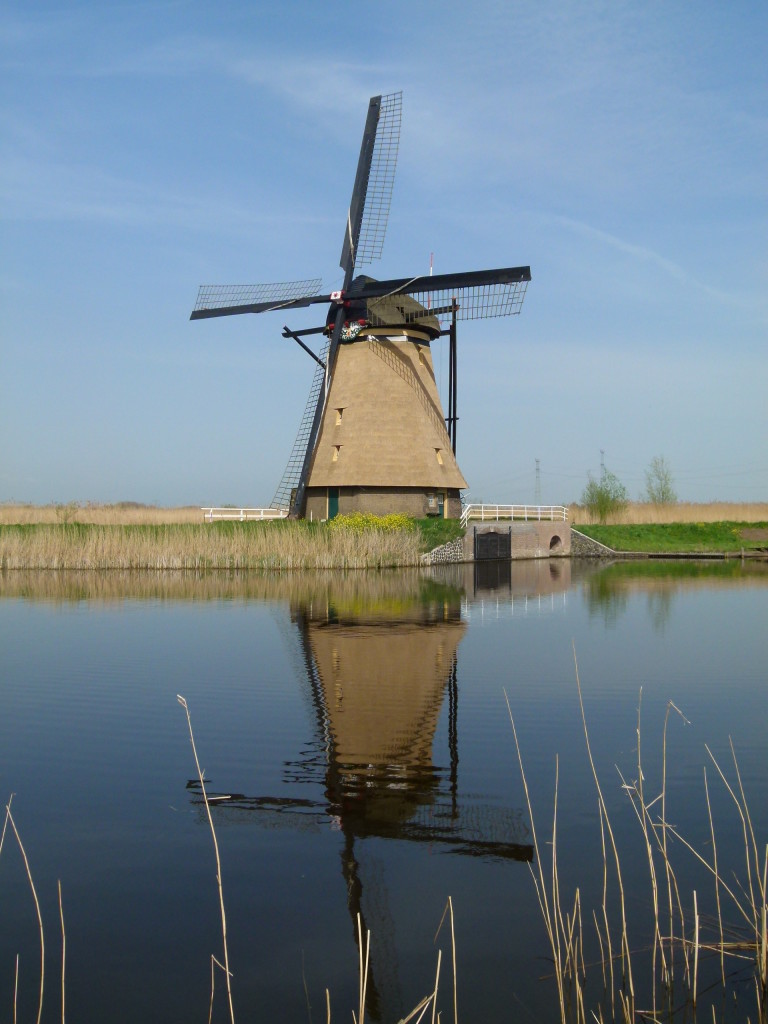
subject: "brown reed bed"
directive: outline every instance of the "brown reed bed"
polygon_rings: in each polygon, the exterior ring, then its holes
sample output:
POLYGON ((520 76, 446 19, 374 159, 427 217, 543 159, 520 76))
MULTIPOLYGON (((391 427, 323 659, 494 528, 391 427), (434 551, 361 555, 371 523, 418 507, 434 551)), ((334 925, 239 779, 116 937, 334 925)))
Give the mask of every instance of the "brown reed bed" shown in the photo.
MULTIPOLYGON (((667 505, 639 502, 630 502, 621 512, 608 516, 607 523, 614 524, 640 525, 645 524, 735 522, 739 523, 768 522, 768 503, 747 503, 725 502, 695 503, 679 502, 667 505)), ((585 508, 577 504, 569 506, 569 520, 570 524, 596 525, 600 521, 585 508)))
MULTIPOLYGON (((54 503, 41 505, 19 502, 0 502, 0 524, 31 524, 86 523, 100 525, 144 525, 199 524, 203 519, 203 512, 197 506, 163 507, 128 501, 110 504, 91 502, 54 503)), ((727 502, 692 503, 681 502, 665 505, 631 501, 623 512, 608 522, 633 524, 684 522, 768 522, 768 502, 745 503, 727 502)), ((569 522, 574 523, 590 524, 596 522, 582 506, 573 503, 569 510, 569 522)))
POLYGON ((17 502, 0 502, 0 524, 35 524, 84 523, 100 525, 141 525, 198 524, 203 521, 203 512, 197 506, 163 507, 128 501, 109 504, 89 502, 52 503, 45 505, 17 502))
POLYGON ((324 524, 288 521, 242 523, 135 525, 98 525, 75 523, 0 525, 0 570, 38 569, 55 570, 223 570, 372 569, 418 565, 420 561, 420 538, 417 530, 389 530, 372 527, 362 530, 330 529, 324 524))
POLYGON ((733 744, 730 779, 709 748, 704 748, 732 803, 743 844, 743 862, 739 876, 736 865, 719 862, 706 768, 704 782, 710 837, 706 857, 682 835, 667 813, 667 733, 672 714, 687 722, 681 710, 669 701, 663 731, 660 790, 649 796, 642 757, 641 700, 638 709, 636 779, 628 780, 618 774, 637 820, 648 867, 648 881, 653 917, 653 937, 650 951, 631 946, 626 883, 622 873, 622 860, 593 758, 577 663, 576 682, 586 747, 597 797, 602 851, 602 902, 591 914, 598 952, 589 956, 580 888, 567 904, 559 882, 557 812, 559 767, 556 762, 552 834, 548 843, 538 839, 520 745, 508 697, 507 702, 532 830, 536 868, 530 868, 551 952, 561 1024, 649 1021, 653 1024, 670 1024, 679 1019, 717 1022, 736 1019, 751 1024, 768 1023, 768 843, 758 845, 733 744), (707 915, 700 909, 700 894, 694 889, 687 903, 668 838, 673 837, 710 876, 714 909, 707 915), (716 956, 720 966, 720 982, 702 992, 699 965, 704 956, 716 956), (743 975, 737 987, 730 985, 731 964, 743 975), (650 993, 650 1006, 643 1006, 645 993, 650 993))

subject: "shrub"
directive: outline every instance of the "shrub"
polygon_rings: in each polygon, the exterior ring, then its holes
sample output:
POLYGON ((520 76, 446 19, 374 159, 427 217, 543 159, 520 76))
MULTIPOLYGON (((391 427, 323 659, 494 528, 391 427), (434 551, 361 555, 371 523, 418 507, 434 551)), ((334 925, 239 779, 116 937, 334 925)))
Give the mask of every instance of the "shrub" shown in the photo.
POLYGON ((646 482, 645 496, 647 501, 655 505, 673 504, 677 502, 677 496, 670 467, 663 456, 656 456, 652 460, 645 474, 646 482))
POLYGON ((628 495, 626 489, 614 474, 607 469, 602 473, 600 481, 596 480, 589 474, 588 483, 581 497, 581 503, 599 523, 605 524, 609 516, 616 516, 621 514, 628 505, 628 495))
POLYGON ((365 512, 354 512, 345 514, 340 514, 329 521, 329 527, 333 529, 345 529, 357 533, 361 533, 366 530, 375 529, 387 532, 413 531, 415 527, 414 519, 403 513, 391 513, 383 516, 379 516, 365 512))

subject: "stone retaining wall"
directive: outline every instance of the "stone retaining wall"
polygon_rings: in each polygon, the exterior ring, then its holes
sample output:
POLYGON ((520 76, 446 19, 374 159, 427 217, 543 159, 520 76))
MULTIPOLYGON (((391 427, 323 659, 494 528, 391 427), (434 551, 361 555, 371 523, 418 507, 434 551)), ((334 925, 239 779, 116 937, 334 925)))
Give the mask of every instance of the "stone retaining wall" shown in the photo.
POLYGON ((464 538, 460 537, 455 540, 441 546, 421 556, 424 564, 435 564, 458 563, 466 561, 464 554, 464 538))
POLYGON ((616 552, 608 547, 593 539, 586 536, 575 529, 571 527, 571 555, 578 557, 603 558, 612 558, 616 556, 616 552))
POLYGON ((535 521, 531 522, 494 521, 470 523, 463 536, 422 556, 423 564, 441 564, 474 561, 475 533, 499 533, 510 534, 511 560, 534 559, 569 556, 572 552, 570 527, 564 522, 535 521))

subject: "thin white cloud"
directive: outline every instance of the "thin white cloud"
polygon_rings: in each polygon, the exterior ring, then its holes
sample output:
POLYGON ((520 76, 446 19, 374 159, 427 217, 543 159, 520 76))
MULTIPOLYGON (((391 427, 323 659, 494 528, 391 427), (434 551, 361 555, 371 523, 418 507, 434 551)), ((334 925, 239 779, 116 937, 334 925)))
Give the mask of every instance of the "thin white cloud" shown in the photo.
POLYGON ((617 251, 621 252, 640 262, 653 265, 667 276, 693 289, 701 291, 716 301, 740 308, 745 311, 754 311, 754 304, 729 292, 714 287, 710 284, 699 279, 677 263, 645 246, 630 242, 595 227, 565 216, 552 216, 551 222, 617 251))
POLYGON ((276 208, 274 203, 250 202, 246 205, 227 201, 219 195, 194 196, 161 185, 147 184, 111 174, 91 165, 56 163, 17 158, 4 161, 0 169, 0 201, 6 221, 77 221, 147 227, 168 226, 251 237, 256 227, 282 228, 291 223, 325 222, 323 218, 303 210, 276 208))

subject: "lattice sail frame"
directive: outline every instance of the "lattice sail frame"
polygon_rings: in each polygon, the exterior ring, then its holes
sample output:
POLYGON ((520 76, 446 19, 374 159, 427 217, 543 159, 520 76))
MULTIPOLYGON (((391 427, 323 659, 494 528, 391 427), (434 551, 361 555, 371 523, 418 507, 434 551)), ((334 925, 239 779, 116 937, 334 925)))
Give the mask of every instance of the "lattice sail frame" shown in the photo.
POLYGON ((200 285, 194 311, 251 305, 258 303, 274 303, 276 309, 282 303, 316 296, 321 289, 322 279, 318 278, 296 281, 241 285, 200 285))
POLYGON ((457 320, 472 320, 516 315, 520 314, 529 281, 506 282, 466 286, 453 289, 430 290, 429 288, 405 291, 367 300, 367 312, 370 323, 375 326, 384 326, 393 322, 393 307, 397 309, 405 324, 415 324, 427 318, 437 319, 442 328, 451 321, 454 299, 458 308, 456 314, 457 320), (397 303, 400 295, 416 301, 418 308, 413 308, 413 302, 397 303))
POLYGON ((364 201, 364 210, 354 258, 355 267, 370 263, 381 258, 391 202, 399 145, 402 114, 402 92, 382 96, 371 166, 364 201))

